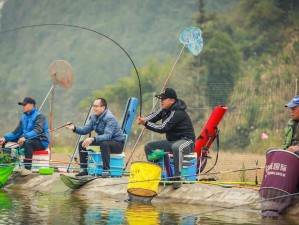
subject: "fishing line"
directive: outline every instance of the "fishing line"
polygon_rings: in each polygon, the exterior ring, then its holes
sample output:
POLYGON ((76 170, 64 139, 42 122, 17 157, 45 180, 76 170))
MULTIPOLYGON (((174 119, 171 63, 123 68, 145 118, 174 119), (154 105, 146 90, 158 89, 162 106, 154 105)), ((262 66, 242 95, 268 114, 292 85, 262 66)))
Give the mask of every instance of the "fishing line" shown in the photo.
POLYGON ((131 62, 133 66, 137 76, 138 80, 139 89, 140 107, 140 117, 142 113, 142 97, 141 84, 139 74, 134 62, 128 53, 121 45, 111 38, 104 34, 86 27, 75 25, 66 24, 62 24, 58 23, 59 24, 51 23, 49 24, 39 24, 24 26, 11 29, 0 32, 0 35, 10 32, 28 28, 40 27, 45 26, 62 26, 76 28, 81 29, 95 33, 104 37, 108 39, 118 46, 127 56, 131 62))
POLYGON ((16 143, 9 146, 9 148, 13 147, 14 146, 19 146, 20 143, 23 143, 27 141, 28 140, 36 138, 44 134, 50 133, 62 128, 73 123, 69 122, 61 126, 48 131, 46 131, 40 134, 27 139, 19 143, 16 143))
MULTIPOLYGON (((214 181, 216 182, 210 181, 211 182, 203 181, 198 181, 180 180, 181 181, 175 180, 174 181, 163 179, 164 178, 160 179, 156 178, 154 179, 146 179, 142 180, 130 181, 118 183, 101 185, 97 185, 92 187, 93 188, 97 188, 109 186, 114 186, 119 185, 136 183, 151 182, 155 182, 159 181, 161 183, 170 183, 168 184, 176 183, 195 184, 208 184, 221 186, 223 184, 234 184, 245 185, 256 186, 254 182, 228 182, 214 181)), ((192 175, 187 176, 187 175, 185 176, 180 176, 180 178, 187 177, 191 176, 192 175)), ((174 178, 179 178, 177 177, 171 177, 174 178)), ((97 179, 100 178, 102 177, 98 177, 97 179)), ((88 189, 87 187, 86 189, 88 189)))

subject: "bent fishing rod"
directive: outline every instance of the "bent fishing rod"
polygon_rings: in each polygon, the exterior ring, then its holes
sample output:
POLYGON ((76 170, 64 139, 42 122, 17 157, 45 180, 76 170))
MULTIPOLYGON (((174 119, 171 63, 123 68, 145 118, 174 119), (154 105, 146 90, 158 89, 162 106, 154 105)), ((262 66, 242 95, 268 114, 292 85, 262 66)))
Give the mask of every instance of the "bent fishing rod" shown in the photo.
POLYGON ((103 37, 111 41, 119 47, 126 55, 129 59, 133 66, 138 79, 139 91, 140 105, 139 103, 140 109, 140 117, 142 113, 142 96, 141 83, 138 71, 134 62, 129 54, 120 44, 110 37, 102 33, 92 29, 86 27, 75 25, 60 23, 46 23, 44 24, 36 24, 23 26, 10 29, 6 30, 0 32, 0 36, 6 33, 29 28, 34 28, 48 26, 56 26, 69 27, 83 30, 94 33, 103 37))
POLYGON ((39 137, 44 134, 51 133, 64 127, 68 125, 74 124, 71 122, 67 122, 67 123, 59 127, 55 128, 54 129, 43 132, 37 135, 27 139, 19 143, 15 143, 15 144, 9 146, 10 148, 15 146, 19 146, 19 144, 26 142, 28 140, 29 140, 39 137))

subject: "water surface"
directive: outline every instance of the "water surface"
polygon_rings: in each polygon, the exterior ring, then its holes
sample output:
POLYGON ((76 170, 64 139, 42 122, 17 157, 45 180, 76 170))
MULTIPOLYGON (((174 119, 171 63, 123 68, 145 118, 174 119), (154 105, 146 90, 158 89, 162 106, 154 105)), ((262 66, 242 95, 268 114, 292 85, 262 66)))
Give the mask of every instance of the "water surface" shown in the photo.
POLYGON ((265 219, 261 219, 259 211, 240 209, 241 208, 227 209, 199 205, 177 204, 169 203, 165 204, 161 203, 142 204, 138 203, 130 203, 122 199, 102 198, 95 196, 92 198, 89 196, 78 196, 69 192, 43 193, 16 190, 10 191, 0 190, 0 224, 96 224, 168 224, 244 224, 299 224, 298 218, 282 217, 276 220, 265 219))

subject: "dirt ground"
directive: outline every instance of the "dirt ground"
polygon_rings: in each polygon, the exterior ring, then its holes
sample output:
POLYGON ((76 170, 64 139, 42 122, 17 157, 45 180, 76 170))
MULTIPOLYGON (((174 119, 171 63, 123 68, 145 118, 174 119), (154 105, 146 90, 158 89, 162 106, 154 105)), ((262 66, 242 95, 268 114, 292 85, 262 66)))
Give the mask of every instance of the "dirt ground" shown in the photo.
MULTIPOLYGON (((246 153, 233 153, 223 152, 219 151, 218 159, 216 164, 214 168, 207 174, 204 173, 209 170, 214 165, 216 158, 216 152, 211 151, 210 154, 211 158, 208 159, 207 165, 205 169, 200 176, 197 176, 197 178, 214 178, 220 181, 241 182, 255 182, 256 176, 257 175, 259 184, 261 183, 264 171, 265 161, 265 155, 252 154, 246 153), (251 169, 242 171, 241 170, 245 169, 251 169), (256 170, 255 168, 261 168, 256 170)), ((130 157, 131 158, 126 170, 127 171, 131 170, 130 169, 131 162, 140 161, 147 161, 143 152, 143 146, 138 146, 135 150, 132 157, 131 157, 132 153, 130 149, 133 148, 127 148, 125 155, 125 165, 130 157)), ((61 171, 68 166, 70 161, 70 157, 65 153, 55 153, 55 149, 51 155, 51 166, 60 166, 62 167, 61 171)), ((73 164, 70 168, 79 168, 79 165, 73 164)))

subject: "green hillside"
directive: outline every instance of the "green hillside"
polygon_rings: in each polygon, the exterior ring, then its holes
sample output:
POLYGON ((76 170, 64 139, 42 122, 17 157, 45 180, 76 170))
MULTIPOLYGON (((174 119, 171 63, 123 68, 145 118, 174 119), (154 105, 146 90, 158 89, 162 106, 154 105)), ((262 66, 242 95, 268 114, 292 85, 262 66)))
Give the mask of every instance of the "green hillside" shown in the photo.
MULTIPOLYGON (((88 2, 81 0, 76 1, 68 0, 50 0, 34 1, 6 0, 1 13, 1 32, 8 31, 12 29, 31 25, 50 24, 46 26, 37 26, 5 32, 0 35, 0 58, 1 62, 0 79, 1 95, 0 104, 15 108, 14 102, 26 95, 37 96, 37 101, 41 103, 53 83, 48 74, 48 69, 53 60, 64 59, 71 63, 75 72, 74 86, 66 92, 60 88, 56 87, 56 102, 55 107, 58 113, 68 111, 75 107, 95 90, 100 90, 107 84, 117 83, 117 78, 129 76, 133 68, 133 64, 122 49, 112 41, 95 32, 98 32, 111 38, 127 51, 138 69, 148 63, 149 58, 153 57, 162 62, 170 55, 175 56, 181 45, 178 40, 179 33, 194 22, 190 19, 196 12, 198 2, 189 0, 185 2, 168 0, 163 1, 155 0, 149 0, 137 2, 133 0, 119 1, 109 1, 93 0, 88 2), (79 26, 85 28, 72 27, 52 24, 63 24, 79 26)), ((124 96, 120 103, 124 104, 128 96, 124 96)), ((49 112, 49 107, 46 103, 44 111, 49 112)))
MULTIPOLYGON (((298 57, 299 47, 298 37, 299 13, 299 2, 290 0, 230 0, 187 0, 183 1, 175 0, 124 0, 105 1, 95 0, 88 1, 56 0, 6 0, 1 13, 1 32, 30 25, 49 24, 45 26, 38 26, 6 32, 0 34, 0 58, 1 62, 0 77, 1 95, 0 102, 3 106, 0 112, 3 119, 0 123, 2 133, 8 132, 20 113, 14 103, 26 95, 36 96, 39 103, 43 100, 52 84, 48 71, 49 64, 58 59, 64 59, 71 63, 75 72, 75 80, 72 88, 66 91, 57 86, 55 90, 55 116, 54 123, 58 126, 69 120, 79 123, 85 120, 86 111, 93 98, 105 95, 117 117, 121 118, 126 99, 131 96, 139 97, 138 80, 131 61, 119 46, 96 32, 106 35, 121 45, 131 57, 139 72, 142 88, 142 113, 146 114, 152 108, 153 92, 160 91, 182 47, 178 37, 185 28, 196 25, 203 30, 204 47, 199 57, 195 57, 188 51, 184 50, 168 84, 176 89, 180 97, 186 101, 197 132, 202 128, 213 107, 217 105, 227 105, 228 111, 222 124, 222 148, 229 150, 252 149, 265 149, 260 142, 260 134, 264 132, 273 137, 268 144, 279 144, 282 138, 281 134, 288 115, 282 106, 297 92, 295 81, 298 77, 299 61, 298 57), (91 29, 95 32, 61 24, 73 25, 91 29)), ((138 134, 140 127, 133 127, 133 136, 138 134)), ((46 104, 42 112, 49 113, 49 104, 46 104)), ((60 136, 67 135, 62 132, 60 136)))

